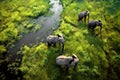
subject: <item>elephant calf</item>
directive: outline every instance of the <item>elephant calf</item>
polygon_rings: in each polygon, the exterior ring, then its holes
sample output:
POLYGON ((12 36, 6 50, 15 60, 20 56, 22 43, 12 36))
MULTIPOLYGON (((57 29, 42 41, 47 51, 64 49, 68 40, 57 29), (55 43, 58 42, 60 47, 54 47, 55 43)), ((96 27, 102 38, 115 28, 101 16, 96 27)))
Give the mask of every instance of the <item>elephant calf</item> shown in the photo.
POLYGON ((52 45, 56 47, 57 42, 58 44, 62 44, 62 52, 64 49, 64 37, 60 34, 56 35, 58 36, 50 35, 48 36, 46 40, 49 48, 51 45, 52 45))
POLYGON ((101 20, 91 20, 93 21, 89 21, 88 25, 88 29, 89 28, 93 30, 95 30, 93 29, 97 27, 95 26, 100 26, 100 34, 102 29, 102 24, 101 20))
POLYGON ((74 69, 77 65, 77 64, 79 61, 78 57, 74 54, 72 56, 68 56, 68 57, 64 55, 58 56, 56 59, 56 63, 58 66, 62 66, 65 67, 68 72, 69 67, 72 67, 73 65, 74 69))
POLYGON ((83 18, 86 23, 86 18, 88 15, 88 22, 89 20, 89 11, 88 10, 86 11, 80 12, 78 15, 78 21, 82 20, 83 18))

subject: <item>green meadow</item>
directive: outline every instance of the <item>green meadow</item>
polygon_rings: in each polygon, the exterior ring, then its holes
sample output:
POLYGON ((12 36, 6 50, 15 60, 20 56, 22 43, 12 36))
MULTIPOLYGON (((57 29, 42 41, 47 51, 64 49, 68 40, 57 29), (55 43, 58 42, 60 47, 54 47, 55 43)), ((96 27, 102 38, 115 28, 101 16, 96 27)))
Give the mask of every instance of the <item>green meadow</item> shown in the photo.
MULTIPOLYGON (((119 74, 120 72, 120 5, 119 7, 120 1, 118 0, 60 0, 63 7, 63 10, 61 14, 61 22, 59 28, 53 32, 53 35, 56 35, 61 32, 65 39, 65 44, 64 51, 60 51, 60 46, 48 48, 46 43, 39 42, 39 44, 35 44, 30 47, 26 45, 20 49, 21 50, 17 52, 17 55, 21 54, 23 55, 21 64, 18 68, 14 66, 18 64, 16 63, 12 63, 8 65, 8 69, 10 69, 14 70, 14 74, 18 74, 18 70, 22 71, 23 76, 23 80, 119 80, 120 78, 119 74), (69 69, 69 73, 66 72, 64 68, 57 67, 55 61, 57 56, 62 55, 64 55, 71 56, 73 53, 77 55, 79 59, 79 62, 75 71, 72 67, 70 68, 69 69), (99 29, 101 27, 96 27, 93 33, 88 28, 88 24, 84 22, 80 21, 78 23, 78 13, 85 10, 89 10, 90 14, 90 16, 89 20, 101 20, 103 24, 101 33, 100 34, 99 29)), ((4 54, 6 54, 8 45, 11 45, 22 37, 21 34, 28 34, 32 32, 32 28, 34 24, 30 21, 40 16, 47 15, 49 9, 51 5, 49 5, 50 0, 19 0, 21 1, 15 0, 1 0, 0 3, 0 58, 1 56, 0 62, 0 66, 2 65, 1 63, 5 61, 9 61, 9 57, 3 60, 2 58, 4 54)), ((2 72, 0 72, 0 76, 1 80, 7 80, 6 75, 2 72)), ((40 28, 41 27, 36 25, 35 30, 40 29, 40 28)))

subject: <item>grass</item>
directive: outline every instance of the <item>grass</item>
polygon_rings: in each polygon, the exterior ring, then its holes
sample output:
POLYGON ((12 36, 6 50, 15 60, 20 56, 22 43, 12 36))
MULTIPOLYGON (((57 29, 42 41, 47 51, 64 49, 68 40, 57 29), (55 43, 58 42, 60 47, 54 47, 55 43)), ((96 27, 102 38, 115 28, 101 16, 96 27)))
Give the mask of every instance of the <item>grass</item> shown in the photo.
MULTIPOLYGON (((42 45, 44 45, 45 46, 40 48, 45 48, 44 50, 40 49, 42 50, 38 51, 38 54, 42 53, 43 56, 42 57, 39 55, 37 55, 37 57, 39 56, 39 58, 30 59, 31 57, 28 57, 28 55, 36 56, 36 53, 37 45, 35 48, 34 46, 32 47, 28 50, 30 52, 24 52, 29 54, 23 57, 27 57, 23 59, 25 59, 36 60, 38 61, 34 61, 33 62, 29 64, 31 65, 33 64, 40 68, 42 67, 42 72, 45 76, 42 80, 64 80, 68 79, 73 80, 101 80, 114 79, 118 80, 119 78, 120 77, 116 74, 119 73, 119 51, 118 53, 119 45, 119 40, 120 38, 116 36, 119 36, 119 31, 118 33, 119 26, 117 26, 117 30, 113 29, 115 25, 119 25, 119 19, 114 17, 120 14, 119 13, 119 11, 116 11, 117 14, 115 16, 115 13, 109 13, 110 8, 116 4, 116 2, 114 3, 113 4, 112 0, 108 2, 104 1, 88 1, 82 0, 78 1, 78 0, 73 1, 69 0, 62 0, 62 4, 64 8, 63 12, 62 13, 61 24, 58 30, 54 31, 53 35, 54 34, 62 33, 65 39, 65 48, 64 52, 57 52, 58 48, 50 48, 49 50, 45 44, 42 44, 38 45, 38 47, 42 45), (68 74, 62 69, 57 67, 55 64, 55 59, 58 55, 62 54, 71 56, 70 55, 73 53, 76 54, 80 60, 80 61, 77 67, 77 69, 75 72, 71 67, 68 74), (103 23, 103 27, 102 32, 101 34, 98 34, 99 29, 100 28, 96 28, 95 30, 95 33, 91 33, 88 29, 87 26, 88 25, 83 22, 78 22, 77 20, 77 16, 80 11, 84 11, 82 10, 89 10, 90 12, 90 20, 99 19, 101 19, 103 23), (38 62, 39 64, 42 60, 42 66, 40 66, 34 62, 38 62), (105 50, 108 54, 107 54, 103 51, 105 50), (108 70, 110 70, 110 73, 108 73, 108 70), (99 35, 97 36, 94 34, 97 34, 99 35), (112 68, 111 66, 114 64, 114 65, 112 68), (109 15, 109 17, 106 16, 109 15), (113 21, 116 20, 116 22, 113 21), (103 12, 106 11, 105 13, 103 12)), ((39 79, 39 76, 37 76, 37 71, 35 75, 36 79, 36 80, 39 79)), ((22 64, 22 65, 21 69, 25 67, 27 67, 26 66, 22 64)), ((27 75, 32 79, 28 73, 26 73, 25 76, 27 75)), ((31 68, 33 70, 37 68, 30 67, 30 70, 31 68)), ((26 64, 26 61, 24 60, 23 61, 24 64, 26 64)), ((22 52, 26 51, 26 49, 22 51, 22 52)), ((30 62, 32 61, 27 60, 30 62)), ((28 79, 27 77, 24 78, 28 79)), ((119 6, 114 7, 115 8, 119 6)), ((35 73, 35 72, 36 71, 32 72, 35 73)))
POLYGON ((73 0, 75 1, 69 0, 62 0, 62 4, 64 8, 64 9, 61 15, 61 24, 58 30, 54 31, 54 35, 59 34, 57 33, 62 33, 65 39, 65 47, 63 52, 59 51, 59 47, 55 48, 52 47, 48 49, 47 45, 45 43, 41 43, 38 45, 34 45, 31 47, 25 46, 21 49, 19 53, 21 53, 24 55, 22 59, 22 63, 19 69, 23 72, 24 76, 25 79, 30 80, 68 80, 66 79, 73 80, 119 80, 119 76, 120 68, 119 69, 120 61, 120 56, 119 52, 120 44, 119 46, 120 41, 119 32, 119 24, 120 26, 119 19, 120 11, 116 10, 120 7, 118 6, 119 2, 118 0, 114 1, 114 0, 105 1, 87 0, 73 0), (80 61, 77 66, 77 68, 75 72, 71 67, 69 70, 69 74, 65 72, 65 70, 60 68, 56 66, 55 60, 57 56, 61 54, 69 56, 73 54, 72 53, 76 54, 78 57, 80 61), (99 34, 98 29, 98 28, 95 29, 95 33, 90 33, 92 32, 88 30, 87 25, 86 23, 82 22, 77 22, 78 18, 77 16, 80 11, 84 11, 85 10, 89 10, 90 12, 90 20, 92 20, 97 19, 95 20, 101 19, 103 24, 102 34, 99 34), (97 36, 94 34, 98 34, 98 35, 97 36), (111 11, 113 10, 114 12, 111 11))
MULTIPOLYGON (((6 1, 1 1, 0 4, 0 27, 1 25, 0 30, 0 46, 4 46, 4 48, 5 48, 12 44, 13 43, 19 38, 20 34, 26 33, 30 32, 30 31, 33 27, 34 26, 34 22, 31 22, 31 20, 40 16, 47 13, 48 10, 50 6, 49 5, 49 0, 29 0, 23 1, 25 0, 16 1, 18 0, 14 0, 8 1, 10 0, 4 0, 6 1)), ((0 48, 0 54, 4 53, 1 51, 4 49, 0 48)), ((36 30, 39 28, 37 27, 34 29, 36 30)))

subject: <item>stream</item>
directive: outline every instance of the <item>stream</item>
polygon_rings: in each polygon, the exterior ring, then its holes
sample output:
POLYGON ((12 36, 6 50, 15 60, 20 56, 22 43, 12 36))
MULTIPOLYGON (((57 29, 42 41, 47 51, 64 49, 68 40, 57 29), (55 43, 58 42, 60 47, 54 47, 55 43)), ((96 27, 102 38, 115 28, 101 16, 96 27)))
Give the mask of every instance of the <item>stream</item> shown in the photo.
POLYGON ((63 7, 62 9, 62 5, 61 5, 59 0, 50 0, 50 3, 48 3, 53 5, 50 9, 50 11, 54 12, 53 13, 52 15, 48 17, 49 16, 41 16, 34 20, 31 21, 34 21, 35 25, 37 25, 41 26, 39 30, 36 32, 31 32, 27 34, 24 34, 21 39, 15 42, 14 44, 15 46, 13 48, 9 47, 8 48, 6 57, 9 57, 9 61, 4 61, 0 66, 0 75, 2 75, 3 77, 0 76, 0 80, 4 80, 2 79, 9 80, 23 80, 23 75, 21 71, 20 70, 16 70, 16 67, 17 69, 20 65, 21 64, 23 55, 19 54, 16 53, 20 50, 20 48, 24 46, 24 45, 31 46, 31 44, 37 44, 41 42, 44 42, 48 35, 52 34, 54 28, 55 31, 59 26, 60 24, 60 15, 62 11, 63 7), (10 65, 14 63, 16 65, 10 65))
POLYGON ((52 15, 48 17, 42 16, 38 17, 36 20, 32 20, 36 23, 34 24, 37 25, 41 26, 39 30, 37 32, 33 32, 23 35, 21 39, 19 40, 13 45, 16 45, 12 48, 9 47, 8 49, 8 53, 14 55, 17 53, 17 50, 18 52, 20 48, 25 45, 30 46, 32 44, 36 44, 36 43, 44 41, 48 35, 52 34, 53 30, 53 29, 57 29, 59 27, 60 21, 60 15, 62 11, 62 5, 61 5, 59 0, 50 0, 50 4, 54 5, 50 8, 50 11, 54 12, 53 13, 52 15))

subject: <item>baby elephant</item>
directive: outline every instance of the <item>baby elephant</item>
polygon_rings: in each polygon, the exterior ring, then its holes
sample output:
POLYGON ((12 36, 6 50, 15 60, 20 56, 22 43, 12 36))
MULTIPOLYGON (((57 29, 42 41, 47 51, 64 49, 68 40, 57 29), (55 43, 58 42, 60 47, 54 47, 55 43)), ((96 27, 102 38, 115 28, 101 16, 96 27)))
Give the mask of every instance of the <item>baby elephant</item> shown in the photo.
POLYGON ((78 15, 78 21, 82 20, 83 18, 86 23, 86 18, 88 15, 88 22, 89 20, 89 11, 88 10, 86 11, 80 12, 78 15))
POLYGON ((66 71, 70 70, 69 69, 69 67, 74 67, 75 70, 75 68, 77 65, 77 64, 79 61, 78 57, 74 54, 72 56, 68 56, 68 57, 64 55, 58 56, 56 59, 56 63, 58 66, 62 66, 66 68, 66 71))
POLYGON ((91 20, 93 21, 89 21, 88 25, 88 29, 89 28, 93 30, 95 30, 93 29, 97 27, 95 26, 100 26, 100 34, 102 29, 102 24, 101 20, 91 20))
POLYGON ((57 42, 58 44, 62 44, 62 52, 64 49, 64 39, 62 35, 60 34, 56 35, 58 36, 50 35, 48 36, 46 40, 49 48, 51 45, 52 45, 56 47, 57 42))

